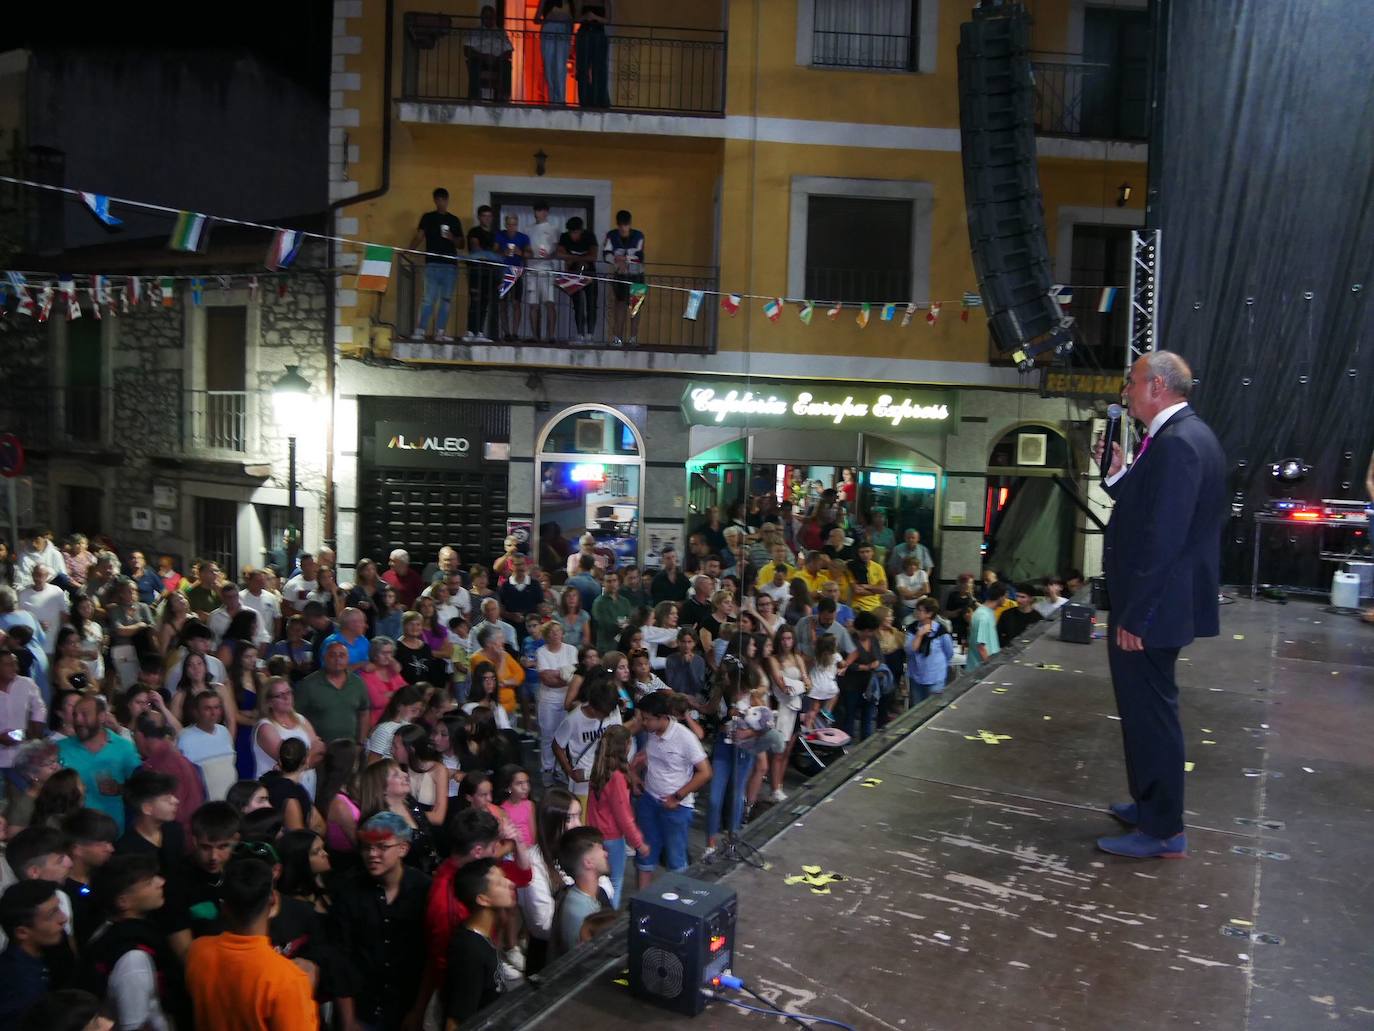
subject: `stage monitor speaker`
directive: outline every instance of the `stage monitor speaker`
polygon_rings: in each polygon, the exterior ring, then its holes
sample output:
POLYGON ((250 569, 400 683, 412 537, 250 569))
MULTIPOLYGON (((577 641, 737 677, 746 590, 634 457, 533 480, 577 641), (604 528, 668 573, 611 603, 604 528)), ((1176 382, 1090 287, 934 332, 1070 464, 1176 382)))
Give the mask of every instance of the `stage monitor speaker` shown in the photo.
POLYGON ((1010 354, 1025 369, 1043 352, 1068 353, 1074 345, 1074 320, 1066 315, 1051 291, 1053 283, 1037 172, 1034 80, 1029 58, 1029 22, 1022 5, 1010 3, 976 8, 971 21, 961 25, 958 68, 964 188, 973 263, 995 343, 1001 352, 1010 354))
POLYGON ((1090 644, 1095 624, 1095 609, 1090 605, 1075 603, 1069 603, 1061 607, 1060 628, 1060 640, 1073 643, 1090 644))
POLYGON ((656 879, 653 884, 630 899, 628 980, 633 995, 692 1017, 702 1012, 705 1002, 702 989, 732 967, 737 904, 735 891, 718 883, 707 883, 678 874, 667 874, 656 879))

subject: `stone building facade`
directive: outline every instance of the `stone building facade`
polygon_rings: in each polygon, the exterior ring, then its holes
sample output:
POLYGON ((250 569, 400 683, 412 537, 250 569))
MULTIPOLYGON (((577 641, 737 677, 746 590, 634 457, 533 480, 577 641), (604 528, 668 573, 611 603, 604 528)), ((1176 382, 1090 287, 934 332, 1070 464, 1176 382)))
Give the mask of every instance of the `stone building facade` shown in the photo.
MULTIPOLYGON (((203 554, 233 568, 281 560, 281 532, 290 521, 303 525, 304 547, 318 547, 325 529, 326 438, 330 368, 326 276, 319 268, 325 255, 306 248, 289 274, 276 279, 216 247, 214 273, 181 271, 204 280, 198 304, 188 278, 177 278, 172 305, 143 305, 95 319, 87 291, 81 288, 82 318, 68 321, 60 301, 46 324, 8 311, 0 380, 0 429, 18 435, 27 453, 26 470, 18 481, 16 523, 110 538, 123 556, 133 549, 174 556, 182 565, 203 554), (272 387, 291 364, 312 384, 309 400, 294 405, 298 425, 298 520, 288 520, 287 437, 273 410, 272 387), (250 289, 248 275, 258 275, 257 290, 250 289)), ((122 283, 120 270, 101 268, 122 283)), ((3 537, 11 537, 10 518, 5 519, 3 537)))

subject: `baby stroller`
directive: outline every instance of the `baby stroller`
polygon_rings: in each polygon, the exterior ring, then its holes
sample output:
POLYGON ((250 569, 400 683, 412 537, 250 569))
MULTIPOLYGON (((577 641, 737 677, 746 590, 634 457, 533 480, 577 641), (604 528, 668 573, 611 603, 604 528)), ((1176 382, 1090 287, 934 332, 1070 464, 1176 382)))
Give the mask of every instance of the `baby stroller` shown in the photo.
POLYGON ((845 754, 845 749, 851 741, 850 735, 835 727, 817 727, 811 730, 803 730, 798 733, 796 746, 792 754, 792 765, 799 773, 809 777, 818 774, 845 754))

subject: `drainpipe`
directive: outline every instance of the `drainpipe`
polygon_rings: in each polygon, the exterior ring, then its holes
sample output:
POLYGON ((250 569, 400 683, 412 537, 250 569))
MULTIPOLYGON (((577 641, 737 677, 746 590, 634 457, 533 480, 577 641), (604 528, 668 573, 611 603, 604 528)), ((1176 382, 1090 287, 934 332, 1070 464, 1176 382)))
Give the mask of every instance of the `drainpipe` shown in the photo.
MULTIPOLYGON (((394 0, 386 0, 385 11, 382 130, 382 161, 379 185, 372 190, 330 203, 326 212, 326 233, 331 237, 336 236, 335 219, 338 212, 345 207, 381 197, 389 191, 391 166, 393 53, 394 45, 394 0)), ((335 442, 336 346, 334 338, 336 308, 335 285, 330 271, 326 299, 325 323, 326 383, 329 411, 326 427, 326 442, 324 538, 337 548, 335 516, 334 465, 335 442)), ((337 249, 334 239, 327 241, 327 269, 335 268, 337 249)))

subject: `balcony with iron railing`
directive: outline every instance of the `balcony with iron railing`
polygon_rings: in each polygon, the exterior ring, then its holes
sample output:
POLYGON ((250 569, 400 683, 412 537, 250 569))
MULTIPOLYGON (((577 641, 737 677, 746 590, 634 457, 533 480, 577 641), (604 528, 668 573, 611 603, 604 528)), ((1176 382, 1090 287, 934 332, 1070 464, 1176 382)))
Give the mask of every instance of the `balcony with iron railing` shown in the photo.
POLYGON ((401 98, 406 102, 536 107, 720 117, 724 112, 727 33, 720 30, 679 27, 614 24, 579 41, 586 28, 557 39, 532 22, 508 22, 502 27, 483 27, 477 17, 415 12, 405 14, 401 98), (569 71, 562 78, 565 95, 563 104, 551 97, 544 70, 544 41, 556 43, 548 53, 566 52, 569 71))
POLYGON ((1144 142, 1148 136, 1148 67, 1142 63, 1108 64, 1086 62, 1075 55, 1052 55, 1053 59, 1032 60, 1035 94, 1035 129, 1041 135, 1135 142, 1144 142))
MULTIPOLYGON (((718 290, 718 268, 646 262, 645 278, 648 289, 633 327, 634 347, 637 351, 707 354, 715 351, 719 299, 707 293, 702 300, 695 320, 683 317, 692 290, 711 291, 718 290)), ((495 297, 501 278, 500 270, 465 264, 461 269, 450 318, 450 330, 458 339, 452 343, 474 350, 470 357, 480 360, 483 347, 533 344, 531 314, 537 307, 521 299, 501 301, 495 297), (474 275, 490 277, 475 284, 492 299, 486 325, 478 327, 488 339, 479 341, 462 340, 467 329, 474 275)), ((629 342, 631 328, 623 315, 618 322, 613 311, 615 283, 594 280, 573 295, 554 287, 555 326, 538 341, 541 346, 580 351, 612 351, 629 342), (580 333, 575 307, 585 306, 584 333, 580 333)), ((416 330, 423 293, 424 266, 402 257, 398 270, 395 334, 400 341, 423 339, 416 330)), ((528 272, 521 283, 521 292, 530 288, 536 272, 528 272)), ((595 275, 609 277, 609 266, 601 266, 595 275)))

